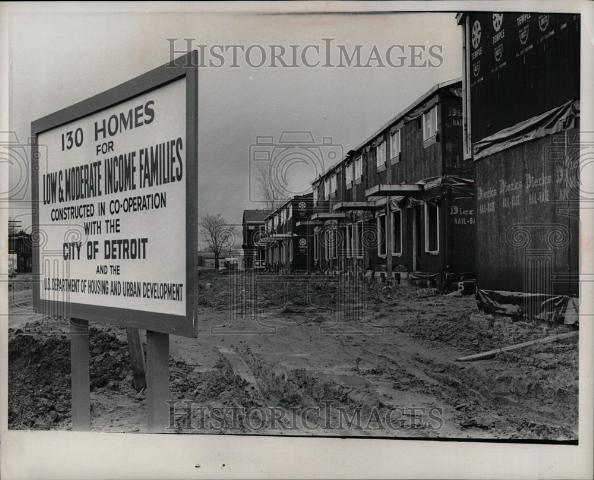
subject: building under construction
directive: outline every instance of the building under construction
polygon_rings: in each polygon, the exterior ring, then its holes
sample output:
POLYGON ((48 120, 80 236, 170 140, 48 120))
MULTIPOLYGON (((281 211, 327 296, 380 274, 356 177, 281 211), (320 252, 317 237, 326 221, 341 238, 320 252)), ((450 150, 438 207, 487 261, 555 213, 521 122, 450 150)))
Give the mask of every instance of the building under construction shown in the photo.
POLYGON ((473 163, 463 159, 462 130, 462 84, 460 80, 452 80, 435 86, 348 153, 344 159, 315 180, 312 185, 314 209, 311 220, 314 243, 314 267, 323 272, 359 271, 386 279, 408 277, 435 283, 473 277, 474 265, 475 204, 473 163))
POLYGON ((242 221, 242 251, 243 263, 242 267, 245 269, 262 269, 266 267, 265 248, 260 242, 261 238, 265 236, 265 218, 272 212, 269 210, 244 210, 242 221))
POLYGON ((472 12, 457 15, 463 31, 464 137, 465 157, 475 165, 477 194, 476 237, 476 268, 479 305, 486 310, 546 319, 565 317, 567 323, 574 321, 577 315, 565 315, 567 309, 575 311, 578 292, 579 250, 579 170, 580 16, 571 14, 472 12))
POLYGON ((312 265, 311 239, 308 234, 308 221, 312 211, 312 200, 313 194, 308 194, 295 196, 285 202, 266 217, 265 222, 265 235, 258 243, 259 248, 264 247, 265 251, 266 267, 267 271, 286 273, 311 271, 312 265))

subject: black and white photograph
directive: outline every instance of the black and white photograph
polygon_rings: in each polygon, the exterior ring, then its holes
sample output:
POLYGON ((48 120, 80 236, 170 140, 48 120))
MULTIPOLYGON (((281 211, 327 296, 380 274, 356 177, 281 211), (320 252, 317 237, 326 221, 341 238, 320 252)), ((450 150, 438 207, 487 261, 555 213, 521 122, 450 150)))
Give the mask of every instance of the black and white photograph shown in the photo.
MULTIPOLYGON (((224 2, 111 4, 6 4, 2 7, 3 123, 1 144, 2 272, 6 394, 4 434, 51 435, 67 440, 79 434, 135 439, 158 434, 159 441, 271 441, 282 450, 284 441, 370 441, 389 449, 405 445, 459 449, 454 464, 474 463, 463 448, 558 448, 569 455, 592 443, 591 328, 589 324, 586 255, 593 237, 585 213, 591 201, 587 164, 594 155, 594 136, 586 134, 583 117, 592 111, 591 80, 584 82, 585 57, 592 54, 592 13, 584 2, 534 2, 520 4, 483 2, 371 2, 224 2)), ((212 465, 195 461, 187 475, 242 477, 222 453, 212 465)), ((530 466, 515 471, 520 476, 564 478, 564 471, 530 466)), ((588 478, 593 469, 586 460, 582 470, 566 470, 567 477, 588 478)), ((29 478, 33 470, 13 466, 6 478, 29 478)), ((283 476, 305 475, 293 469, 283 476)))

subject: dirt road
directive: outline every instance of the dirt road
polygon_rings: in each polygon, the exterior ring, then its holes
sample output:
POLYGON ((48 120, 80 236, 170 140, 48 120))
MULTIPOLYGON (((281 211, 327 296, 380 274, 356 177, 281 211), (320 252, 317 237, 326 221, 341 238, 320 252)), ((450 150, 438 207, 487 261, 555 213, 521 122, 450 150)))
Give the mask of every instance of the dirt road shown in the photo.
MULTIPOLYGON (((248 433, 261 434, 573 440, 577 439, 578 349, 576 339, 527 348, 485 360, 466 363, 455 362, 457 357, 567 331, 567 327, 487 317, 478 312, 473 296, 442 295, 433 290, 408 287, 383 288, 379 285, 323 277, 299 278, 201 273, 199 285, 199 338, 171 337, 171 391, 178 432, 194 433, 248 433)), ((31 291, 23 288, 11 303, 9 382, 9 421, 11 428, 69 428, 69 368, 68 325, 64 320, 46 318, 33 313, 26 297, 31 291)), ((124 330, 96 324, 91 336, 92 429, 104 431, 145 431, 145 396, 133 390, 124 330)))

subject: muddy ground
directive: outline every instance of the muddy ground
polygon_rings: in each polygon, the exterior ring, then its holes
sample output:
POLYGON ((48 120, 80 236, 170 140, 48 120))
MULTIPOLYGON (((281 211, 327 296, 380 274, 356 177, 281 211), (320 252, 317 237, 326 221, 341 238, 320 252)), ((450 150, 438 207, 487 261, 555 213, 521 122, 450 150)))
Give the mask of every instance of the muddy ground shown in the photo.
MULTIPOLYGON (((578 355, 577 339, 534 346, 475 362, 456 362, 458 357, 568 331, 569 327, 485 316, 477 310, 474 296, 443 295, 433 289, 398 286, 393 288, 335 277, 286 277, 270 275, 228 275, 200 272, 198 309, 200 321, 198 339, 171 336, 170 381, 172 410, 176 415, 170 431, 188 433, 251 433, 255 434, 576 440, 578 412, 578 355)), ((67 321, 32 313, 30 282, 21 274, 10 294, 9 367, 9 427, 15 429, 70 429, 70 359, 67 321)), ((146 424, 145 392, 134 389, 124 329, 93 323, 90 335, 92 430, 105 431, 143 432, 146 424)))

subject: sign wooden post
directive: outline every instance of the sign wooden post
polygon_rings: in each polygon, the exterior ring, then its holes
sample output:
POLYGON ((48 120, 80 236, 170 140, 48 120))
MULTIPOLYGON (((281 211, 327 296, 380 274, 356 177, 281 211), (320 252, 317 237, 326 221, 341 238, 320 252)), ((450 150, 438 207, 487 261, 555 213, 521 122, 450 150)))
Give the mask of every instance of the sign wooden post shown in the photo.
POLYGON ((88 321, 110 323, 126 328, 136 386, 141 387, 143 382, 144 360, 138 329, 147 329, 148 431, 163 431, 168 425, 169 376, 168 363, 170 334, 195 337, 197 330, 195 310, 196 256, 198 230, 197 223, 198 55, 194 51, 111 89, 32 122, 32 159, 33 275, 33 304, 37 312, 68 311, 71 321, 72 418, 74 430, 90 429, 89 352, 88 321))
POLYGON ((88 321, 72 318, 70 322, 71 346, 71 382, 72 398, 71 402, 72 406, 72 430, 79 431, 86 431, 90 429, 90 385, 89 362, 89 328, 88 321))
POLYGON ((133 374, 134 382, 134 386, 137 391, 140 391, 146 388, 146 368, 145 359, 142 342, 139 329, 129 327, 126 329, 127 333, 128 347, 133 374))
POLYGON ((168 425, 169 419, 169 404, 167 403, 169 399, 169 335, 163 333, 147 330, 147 395, 148 417, 148 429, 149 433, 157 433, 164 432, 168 425))

